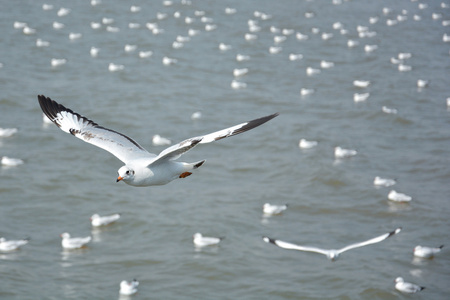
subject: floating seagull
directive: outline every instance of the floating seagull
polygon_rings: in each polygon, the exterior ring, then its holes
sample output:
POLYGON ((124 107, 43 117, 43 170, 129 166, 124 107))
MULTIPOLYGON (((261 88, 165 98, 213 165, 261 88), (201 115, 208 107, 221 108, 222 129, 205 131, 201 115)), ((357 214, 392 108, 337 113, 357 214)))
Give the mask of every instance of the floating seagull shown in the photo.
POLYGON ((397 114, 398 112, 398 110, 393 108, 389 108, 385 106, 382 106, 382 110, 384 113, 393 114, 397 114))
POLYGON ((354 93, 353 98, 354 102, 363 102, 367 100, 369 98, 370 94, 370 93, 366 92, 368 93, 354 93))
POLYGON ((409 294, 418 292, 426 288, 424 287, 422 287, 412 283, 407 282, 406 283, 402 277, 397 277, 395 280, 395 288, 399 291, 405 293, 409 293, 409 294))
POLYGON ((239 77, 247 74, 249 70, 248 68, 243 68, 239 69, 237 68, 233 70, 233 74, 235 77, 239 77))
POLYGON ((334 153, 336 158, 344 158, 354 156, 357 154, 357 151, 352 149, 345 149, 338 146, 339 147, 335 147, 335 151, 334 153))
POLYGON ((304 57, 303 56, 302 54, 296 54, 293 53, 289 54, 289 60, 291 61, 295 61, 300 60, 304 57))
POLYGON ((109 71, 112 72, 116 72, 121 71, 125 69, 125 66, 120 64, 109 63, 108 68, 109 71))
POLYGON ((5 156, 3 156, 0 161, 0 164, 4 166, 12 167, 20 165, 21 165, 25 162, 23 160, 16 158, 12 158, 5 156))
POLYGON ((139 282, 135 279, 132 280, 134 281, 128 282, 125 280, 121 281, 120 285, 120 289, 119 294, 127 296, 135 294, 137 292, 137 288, 139 284, 139 282))
POLYGON ((98 49, 100 48, 92 47, 91 47, 90 51, 90 55, 93 57, 97 57, 100 50, 98 49))
POLYGON ((139 57, 142 58, 147 58, 153 55, 153 52, 151 51, 140 51, 139 53, 139 57))
POLYGON ((316 141, 309 141, 305 139, 301 138, 299 142, 299 148, 304 149, 310 149, 316 146, 317 146, 318 142, 316 141))
POLYGON ((36 46, 39 47, 46 47, 50 46, 50 42, 42 40, 43 39, 38 38, 36 41, 36 46))
POLYGON ((29 241, 30 240, 29 238, 20 240, 7 240, 3 237, 1 237, 0 240, 0 252, 8 252, 18 250, 21 246, 26 245, 29 241))
POLYGON ((152 154, 148 152, 136 142, 132 139, 118 132, 105 128, 56 102, 39 94, 38 99, 42 110, 60 129, 109 152, 126 164, 118 170, 118 176, 117 181, 123 181, 129 185, 138 186, 142 186, 161 185, 166 184, 177 178, 184 178, 192 174, 191 171, 201 166, 205 160, 193 163, 177 162, 175 160, 198 144, 205 144, 244 132, 259 126, 265 123, 278 115, 277 113, 247 122, 242 123, 238 125, 205 135, 187 139, 162 151, 159 155, 152 154))
POLYGON ((359 80, 355 80, 354 79, 353 84, 355 87, 364 88, 368 87, 370 85, 370 81, 359 80))
POLYGON ((419 88, 423 88, 428 87, 429 83, 429 81, 428 80, 418 79, 417 83, 417 87, 419 88))
POLYGON ((445 246, 443 245, 434 248, 432 247, 426 247, 418 245, 414 248, 413 253, 415 257, 426 258, 433 258, 435 254, 439 253, 442 249, 445 246))
POLYGON ((65 232, 66 233, 61 234, 62 241, 61 243, 63 248, 66 249, 76 249, 80 248, 85 247, 85 245, 91 241, 91 237, 90 236, 84 237, 76 237, 72 238, 69 233, 65 232))
POLYGON ((17 134, 18 129, 16 128, 0 128, 0 137, 9 137, 15 134, 16 132, 17 134))
POLYGON ((388 195, 388 199, 395 202, 410 202, 412 199, 412 197, 405 194, 396 192, 395 190, 391 190, 388 195))
POLYGON ((193 244, 194 242, 195 246, 200 247, 210 246, 219 244, 224 238, 222 237, 216 238, 218 237, 206 237, 204 236, 200 233, 195 233, 193 236, 193 244))
POLYGON ((246 61, 250 60, 250 56, 241 54, 237 54, 236 56, 236 60, 239 62, 244 61, 246 61))
POLYGON ((396 184, 396 181, 393 179, 382 178, 378 176, 376 176, 373 183, 376 186, 381 186, 388 187, 396 184))
POLYGON ((273 239, 267 237, 263 237, 263 240, 268 243, 271 243, 281 248, 286 249, 303 251, 310 252, 314 252, 326 255, 331 261, 335 261, 339 258, 340 254, 346 251, 356 248, 361 247, 372 244, 378 243, 400 232, 401 230, 401 226, 393 231, 384 234, 366 241, 349 245, 340 249, 324 249, 313 247, 297 245, 279 240, 273 239))
POLYGON ((152 137, 152 141, 153 145, 158 146, 170 145, 171 143, 172 142, 168 139, 157 134, 156 134, 152 137))
POLYGON ((283 205, 273 205, 269 203, 265 203, 263 206, 263 213, 266 215, 275 215, 280 214, 285 210, 286 210, 288 206, 287 204, 283 205))
POLYGON ((232 80, 231 85, 232 88, 235 89, 242 89, 247 87, 247 84, 245 82, 241 82, 236 80, 232 80))
POLYGON ((192 113, 191 118, 193 120, 197 120, 201 118, 202 117, 202 113, 199 111, 192 113))
POLYGON ((91 222, 91 225, 95 227, 105 226, 110 224, 116 221, 120 218, 120 214, 114 214, 106 216, 101 216, 97 214, 93 214, 90 218, 91 222))
POLYGON ((304 88, 303 87, 300 91, 301 96, 305 96, 313 94, 315 91, 314 89, 304 88))
POLYGON ((58 67, 62 65, 66 64, 67 60, 63 58, 63 59, 52 58, 51 61, 51 66, 54 67, 58 67))
POLYGON ((162 60, 162 63, 165 65, 170 65, 175 64, 177 63, 177 59, 174 58, 170 58, 166 56, 164 56, 162 60))

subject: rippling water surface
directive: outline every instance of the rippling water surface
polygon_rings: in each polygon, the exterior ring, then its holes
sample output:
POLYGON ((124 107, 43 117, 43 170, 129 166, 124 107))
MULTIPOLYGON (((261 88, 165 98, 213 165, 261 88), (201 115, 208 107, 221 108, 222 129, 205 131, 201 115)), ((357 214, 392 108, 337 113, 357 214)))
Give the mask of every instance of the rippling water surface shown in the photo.
POLYGON ((0 85, 0 128, 18 127, 16 135, 0 139, 0 155, 24 159, 24 166, 0 168, 0 235, 10 239, 30 237, 31 241, 19 251, 0 254, 0 299, 116 299, 120 280, 136 278, 141 282, 135 299, 402 299, 407 297, 394 290, 395 276, 427 287, 416 299, 446 299, 450 291, 449 221, 450 169, 450 117, 445 98, 450 97, 449 76, 450 65, 449 46, 442 37, 450 32, 450 8, 439 1, 422 2, 412 1, 173 1, 169 6, 160 1, 105 1, 94 7, 87 1, 47 1, 54 9, 42 10, 42 1, 3 1, 0 22, 0 85), (150 151, 158 153, 164 148, 151 145, 152 136, 157 133, 176 142, 279 111, 281 116, 246 134, 199 147, 181 157, 185 161, 208 161, 189 178, 158 187, 138 188, 114 182, 121 162, 107 152, 76 139, 52 125, 44 125, 36 95, 43 94, 106 127, 131 136, 150 151), (264 235, 300 244, 337 248, 387 232, 402 225, 404 231, 382 243, 344 253, 334 264, 321 255, 280 249, 261 240, 264 235), (398 179, 393 189, 412 196, 411 204, 393 204, 386 199, 391 188, 374 188, 374 176, 398 179), (75 236, 93 236, 88 248, 78 251, 62 251, 59 234, 66 231, 75 236), (115 224, 95 231, 90 228, 89 217, 94 213, 105 214, 120 212, 123 217, 115 224), (196 251, 192 242, 193 233, 226 237, 220 246, 196 251), (419 244, 429 246, 447 245, 434 260, 413 260, 412 249, 419 244), (266 218, 261 215, 263 203, 289 203, 289 208, 283 215, 266 218), (236 79, 247 84, 246 89, 231 89, 234 68, 249 68, 248 74, 236 79), (336 146, 358 150, 357 156, 336 161, 333 152, 336 146), (390 60, 402 52, 412 53, 403 63, 413 68, 403 73, 390 60), (103 17, 112 18, 118 32, 108 32, 105 25, 94 31, 89 23, 102 21, 103 17), (199 30, 180 50, 171 46, 178 35, 187 36, 189 28, 199 30), (13 26, 15 21, 25 22, 37 32, 27 36, 13 26), (302 151, 297 145, 301 138, 318 141, 318 147, 302 151), (248 41, 243 37, 250 31, 248 20, 256 21, 256 40, 248 41), (354 103, 353 93, 371 93, 366 102, 354 103), (283 35, 282 29, 293 29, 284 42, 275 45, 274 37, 283 35), (354 88, 353 80, 371 80, 368 89, 354 88), (66 64, 56 68, 50 65, 51 58, 66 58, 66 64), (126 66, 122 72, 108 72, 110 62, 126 66), (164 32, 154 35, 145 24, 156 23, 164 32), (372 37, 360 37, 356 26, 365 26, 372 37), (179 60, 171 66, 162 65, 164 55, 179 60), (319 75, 307 76, 307 66, 322 70, 319 75), (250 61, 236 62, 236 54, 250 55, 250 61), (429 87, 418 89, 417 79, 429 80, 429 87), (137 45, 137 50, 129 54, 124 51, 125 44, 137 45), (154 51, 150 58, 139 58, 138 51, 154 51), (67 16, 56 16, 61 6, 71 10, 67 16), (49 47, 36 47, 37 38, 50 42, 49 47), (383 113, 382 106, 398 109, 398 114, 383 113), (315 89, 313 94, 301 97, 301 88, 315 89), (289 61, 290 53, 304 55, 302 60, 289 61), (335 63, 327 70, 320 67, 321 60, 335 63), (69 33, 82 33, 80 40, 69 40, 69 33), (89 53, 92 46, 101 49, 95 59, 89 53), (190 115, 201 110, 202 118, 193 122, 190 115), (270 46, 282 47, 279 54, 269 54, 270 46), (375 52, 364 52, 365 45, 377 45, 375 52), (354 49, 346 46, 349 39, 360 42, 354 49), (58 31, 51 26, 56 21, 66 25, 58 31), (219 51, 220 42, 231 46, 231 50, 219 51), (131 13, 130 5, 141 6, 141 12, 131 13), (300 32, 310 37, 302 42, 295 35, 300 32), (216 24, 216 30, 205 31, 205 24, 216 24), (225 7, 236 8, 235 14, 225 14, 225 7), (139 23, 140 28, 130 29, 128 23, 139 23), (185 17, 192 17, 194 23, 186 24, 185 17), (332 38, 323 39, 323 33, 332 33, 332 38), (157 12, 168 14, 160 21, 157 12))

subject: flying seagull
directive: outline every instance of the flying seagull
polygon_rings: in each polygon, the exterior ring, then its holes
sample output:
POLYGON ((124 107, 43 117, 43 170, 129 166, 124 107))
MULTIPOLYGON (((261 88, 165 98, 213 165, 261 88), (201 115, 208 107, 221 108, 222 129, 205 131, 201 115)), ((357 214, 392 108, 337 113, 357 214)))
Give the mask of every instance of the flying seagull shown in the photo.
POLYGON ((85 117, 42 95, 38 95, 38 100, 42 110, 46 116, 62 130, 88 143, 90 143, 109 152, 126 164, 118 170, 118 175, 117 182, 122 181, 133 186, 142 186, 163 185, 168 183, 177 178, 184 178, 192 174, 193 170, 201 166, 205 160, 193 163, 177 162, 176 160, 183 154, 197 145, 197 144, 208 143, 241 133, 252 129, 261 125, 279 115, 277 113, 250 121, 208 134, 187 139, 177 144, 167 148, 158 155, 150 153, 131 138, 116 131, 101 126, 85 117))
POLYGON ((268 243, 271 243, 281 248, 293 250, 305 251, 310 252, 314 252, 326 255, 328 259, 332 261, 336 261, 339 257, 340 254, 351 249, 352 249, 372 244, 380 242, 400 232, 401 231, 401 227, 391 232, 386 233, 377 237, 370 239, 366 241, 349 245, 340 249, 323 249, 315 247, 305 246, 298 245, 266 237, 263 237, 263 240, 268 243))

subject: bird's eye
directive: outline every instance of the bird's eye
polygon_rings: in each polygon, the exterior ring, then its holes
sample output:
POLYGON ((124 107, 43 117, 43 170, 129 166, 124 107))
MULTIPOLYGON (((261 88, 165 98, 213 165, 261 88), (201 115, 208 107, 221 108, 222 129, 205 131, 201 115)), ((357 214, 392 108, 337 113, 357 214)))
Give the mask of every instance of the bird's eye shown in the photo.
POLYGON ((127 172, 126 170, 126 175, 129 175, 130 173, 129 169, 127 172))

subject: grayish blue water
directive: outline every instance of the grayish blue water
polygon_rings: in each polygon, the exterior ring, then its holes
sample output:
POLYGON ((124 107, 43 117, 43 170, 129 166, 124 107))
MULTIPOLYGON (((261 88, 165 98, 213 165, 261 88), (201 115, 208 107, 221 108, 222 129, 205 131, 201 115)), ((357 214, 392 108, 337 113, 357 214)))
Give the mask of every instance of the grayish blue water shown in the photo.
POLYGON ((427 287, 415 299, 447 299, 450 292, 449 218, 450 174, 450 113, 445 103, 450 94, 450 44, 443 41, 444 34, 450 34, 450 8, 438 1, 429 1, 424 9, 415 1, 324 1, 195 1, 188 5, 176 0, 168 7, 161 1, 107 1, 92 7, 88 1, 48 1, 54 8, 44 12, 41 1, 2 1, 0 13, 0 86, 0 128, 18 127, 16 135, 0 139, 0 155, 24 159, 24 166, 0 168, 0 235, 10 239, 31 237, 30 243, 14 253, 0 253, 0 299, 117 299, 120 280, 136 278, 141 282, 135 299, 407 299, 393 288, 395 276, 427 287), (36 95, 43 94, 106 127, 131 136, 150 151, 158 153, 164 148, 151 146, 152 135, 159 134, 176 142, 279 111, 281 116, 243 135, 198 147, 181 157, 185 161, 208 160, 193 176, 159 187, 137 188, 114 182, 121 162, 107 152, 74 138, 52 125, 44 125, 36 95), (284 250, 262 242, 262 234, 295 243, 336 248, 390 231, 401 225, 404 231, 382 243, 344 253, 339 261, 331 263, 323 255, 284 250), (414 197, 410 204, 392 204, 386 198, 391 188, 374 188, 374 176, 398 179, 394 189, 414 197), (94 236, 88 248, 78 251, 62 251, 59 235, 66 231, 75 236, 94 236), (92 230, 88 218, 94 214, 123 213, 119 222, 102 230, 92 230), (193 233, 226 237, 219 247, 196 251, 192 243, 193 233), (434 260, 413 261, 412 250, 417 244, 429 246, 447 245, 434 260), (270 27, 295 30, 280 45, 282 52, 269 55, 269 47, 275 45, 270 27), (265 202, 290 204, 284 215, 262 218, 262 206, 265 202), (101 22, 103 17, 113 18, 117 33, 91 29, 90 22, 101 22), (335 145, 358 150, 354 158, 335 161, 333 151, 335 145), (244 89, 232 90, 233 68, 249 68, 248 74, 237 79, 248 84, 244 89), (402 73, 389 59, 405 51, 413 55, 403 62, 413 69, 402 73), (189 27, 201 31, 180 49, 171 48, 178 35, 187 36, 189 27), (256 20, 260 30, 255 41, 245 40, 249 19, 256 20), (320 68, 320 60, 335 62, 334 67, 308 77, 306 67, 320 68), (13 27, 15 21, 25 22, 37 32, 28 36, 13 27), (319 141, 318 146, 307 151, 297 147, 300 138, 319 141), (198 10, 218 27, 213 31, 206 31, 198 10), (351 84, 356 79, 371 80, 369 88, 359 90, 351 84), (165 32, 154 36, 145 23, 157 23, 165 32), (353 93, 370 92, 366 102, 354 103, 353 93), (373 37, 358 37, 357 25, 367 26, 373 37), (109 62, 125 65, 123 72, 108 72, 109 62), (56 68, 50 65, 51 58, 66 58, 67 64, 56 68), (162 65, 164 55, 178 60, 177 65, 162 65), (312 96, 300 97, 301 88, 316 89, 312 96), (125 43, 138 45, 136 52, 124 53, 125 43), (429 87, 417 89, 417 79, 430 80, 429 87), (139 58, 138 51, 153 50, 153 55, 146 59, 139 58), (382 105, 399 110, 397 115, 381 112, 382 105), (303 60, 289 61, 289 53, 302 53, 303 60), (189 118, 194 111, 202 111, 202 118, 194 122, 189 118), (379 45, 377 50, 368 54, 364 50, 364 45, 379 45), (236 62, 237 53, 251 56, 249 61, 236 62), (37 38, 50 42, 49 47, 36 47, 37 38), (101 49, 97 58, 89 56, 91 46, 101 49), (344 34, 332 27, 340 21, 348 33, 344 34), (56 16, 62 6, 71 10, 67 16, 56 16), (255 10, 272 16, 265 21, 254 14, 255 10), (70 32, 83 34, 79 40, 70 41, 70 32), (310 36, 303 42, 296 38, 297 31, 310 36), (56 20, 66 26, 59 31, 51 26, 56 20), (227 6, 237 9, 235 15, 224 14, 227 6), (349 39, 360 41, 353 49, 346 45, 349 39), (219 51, 220 42, 233 47, 227 51, 219 51), (139 13, 130 12, 131 4, 142 7, 139 13), (322 33, 333 33, 332 39, 322 40, 322 33), (156 18, 158 11, 168 15, 163 21, 156 18), (129 29, 129 22, 139 23, 141 28, 129 29), (196 19, 192 24, 185 24, 186 16, 196 19), (387 26, 387 20, 399 20, 396 25, 387 26), (314 12, 314 18, 305 18, 305 12, 314 12), (378 22, 370 24, 369 17, 378 17, 378 22), (383 14, 383 7, 391 8, 389 14, 383 14))

